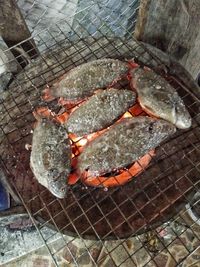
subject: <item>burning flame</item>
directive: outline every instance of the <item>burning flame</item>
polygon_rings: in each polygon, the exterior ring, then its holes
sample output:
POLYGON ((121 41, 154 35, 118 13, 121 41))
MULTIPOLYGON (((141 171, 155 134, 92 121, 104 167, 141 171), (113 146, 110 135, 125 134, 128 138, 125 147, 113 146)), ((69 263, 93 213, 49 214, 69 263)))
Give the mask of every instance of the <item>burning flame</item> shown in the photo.
POLYGON ((121 117, 124 118, 128 118, 133 116, 128 112, 127 112, 121 117))

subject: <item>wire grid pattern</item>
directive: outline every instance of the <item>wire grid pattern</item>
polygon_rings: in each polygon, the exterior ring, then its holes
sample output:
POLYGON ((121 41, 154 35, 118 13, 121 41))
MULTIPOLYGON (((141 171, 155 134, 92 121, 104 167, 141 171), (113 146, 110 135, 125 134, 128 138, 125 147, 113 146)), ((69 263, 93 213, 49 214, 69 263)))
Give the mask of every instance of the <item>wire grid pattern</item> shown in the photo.
MULTIPOLYGON (((74 31, 74 27, 69 25, 68 21, 62 21, 62 29, 59 22, 53 26, 58 29, 59 43, 57 40, 57 36, 53 35, 50 29, 44 30, 52 41, 52 43, 47 42, 38 34, 42 45, 53 53, 57 46, 71 59, 71 63, 67 62, 68 69, 62 61, 54 55, 54 63, 50 66, 44 55, 41 55, 42 61, 46 67, 46 69, 50 68, 54 76, 50 76, 48 72, 35 73, 35 76, 39 75, 40 82, 37 86, 29 75, 29 72, 23 72, 24 81, 28 81, 29 86, 25 87, 22 78, 18 76, 14 77, 15 85, 18 84, 18 89, 8 92, 7 98, 11 97, 9 107, 2 100, 1 107, 3 111, 9 116, 11 121, 19 119, 13 115, 16 108, 20 111, 21 115, 32 113, 35 107, 39 104, 43 106, 48 104, 41 99, 41 93, 39 87, 46 84, 51 84, 52 80, 66 72, 67 70, 86 61, 98 58, 104 50, 106 56, 112 56, 112 52, 120 57, 122 53, 120 48, 126 47, 129 53, 132 48, 131 54, 135 52, 139 57, 145 56, 145 51, 136 43, 135 47, 129 46, 125 39, 120 38, 121 44, 118 48, 113 40, 105 35, 105 30, 113 36, 117 35, 112 30, 108 24, 103 21, 98 30, 93 33, 89 43, 82 41, 89 52, 86 56, 81 54, 82 51, 74 45, 75 40, 79 40, 84 36, 91 36, 91 33, 83 23, 81 18, 81 12, 79 12, 79 17, 74 23, 79 31, 74 31), (70 28, 72 34, 68 35, 62 30, 64 22, 70 28), (106 46, 96 40, 99 36, 103 36, 107 44, 106 46), (97 48, 93 51, 92 44, 97 44, 97 48), (66 48, 74 47, 71 51, 66 48), (69 47, 66 47, 66 39, 69 47), (110 49, 107 50, 108 43, 110 49), (32 94, 33 90, 36 93, 32 94)), ((136 203, 134 203, 132 199, 128 194, 126 199, 121 199, 119 203, 113 198, 114 193, 123 190, 122 188, 117 188, 111 191, 106 192, 105 197, 109 199, 113 204, 113 210, 106 214, 102 212, 101 203, 104 201, 103 196, 98 202, 94 197, 96 189, 92 189, 89 194, 94 204, 84 211, 79 202, 81 200, 75 195, 73 190, 70 190, 74 200, 77 206, 86 217, 88 222, 88 226, 93 230, 94 234, 98 240, 88 241, 81 238, 84 232, 80 232, 75 223, 76 219, 80 218, 80 215, 73 221, 70 217, 62 201, 54 198, 50 199, 48 203, 43 199, 47 191, 38 187, 38 193, 34 197, 30 199, 29 203, 24 200, 23 196, 15 184, 13 184, 37 229, 39 234, 44 241, 57 266, 56 255, 64 246, 68 248, 75 265, 79 266, 78 259, 73 254, 70 249, 70 242, 80 240, 85 249, 83 254, 88 254, 93 262, 94 266, 98 266, 99 262, 94 259, 92 255, 91 250, 95 245, 100 243, 111 259, 113 257, 112 252, 119 246, 125 250, 127 254, 124 260, 116 266, 121 266, 129 257, 131 260, 133 255, 138 252, 141 247, 145 249, 149 255, 149 261, 153 261, 156 267, 158 265, 154 259, 155 255, 153 255, 145 248, 143 243, 138 236, 141 246, 131 254, 128 250, 124 239, 120 239, 118 235, 113 236, 118 242, 116 246, 110 250, 109 241, 103 241, 96 230, 88 215, 93 206, 97 207, 103 220, 109 225, 110 223, 106 217, 115 210, 123 217, 122 225, 125 221, 129 227, 132 228, 128 217, 121 212, 122 205, 131 205, 143 218, 142 207, 138 208, 136 203), (40 230, 50 223, 58 231, 62 240, 61 245, 57 251, 52 251, 50 244, 44 238, 40 230), (56 218, 60 213, 64 213, 66 217, 74 228, 75 237, 64 236, 63 231, 66 225, 62 228, 57 226, 56 218), (35 220, 43 209, 47 212, 49 219, 44 222, 38 227, 35 220), (30 203, 35 201, 38 198, 42 204, 40 208, 32 215, 30 203), (58 203, 61 208, 52 216, 49 206, 53 206, 57 207, 58 203)), ((7 132, 7 127, 8 122, 2 121, 1 126, 2 134, 7 138, 12 147, 17 140, 14 140, 8 135, 15 131, 20 132, 21 138, 24 139, 30 134, 30 128, 17 126, 11 131, 7 132)), ((190 158, 190 154, 195 151, 199 151, 199 144, 194 144, 193 140, 194 136, 191 133, 191 144, 193 148, 183 155, 199 172, 199 163, 190 158)), ((200 104, 193 99, 187 105, 189 109, 193 114, 193 119, 197 124, 196 128, 198 128, 199 118, 195 106, 200 104)), ((159 191, 155 193, 165 195, 170 207, 172 203, 168 195, 167 190, 172 188, 163 188, 153 180, 155 188, 159 191)), ((142 191, 143 197, 146 202, 143 206, 149 203, 155 208, 157 207, 152 200, 156 200, 145 191, 142 191)), ((193 182, 190 168, 184 175, 197 192, 198 188, 193 182)), ((182 96, 185 101, 191 97, 186 91, 182 96)), ((91 26, 97 22, 88 18, 87 24, 91 26)), ((160 240, 164 249, 168 250, 169 245, 160 240)), ((167 170, 178 163, 171 162, 167 170)), ((180 191, 178 184, 182 177, 181 175, 177 182, 177 189, 180 191)), ((162 147, 163 154, 167 155, 167 151, 162 147)), ((185 202, 189 201, 188 196, 185 194, 185 202)), ((95 14, 96 20, 100 19, 97 13, 95 14)), ((22 162, 19 162, 22 170, 24 169, 22 162)), ((87 190, 86 193, 81 195, 82 199, 88 192, 87 190)), ((174 233, 175 238, 179 236, 175 231, 174 233)), ((153 158, 154 164, 157 164, 156 159, 153 158)), ((83 12, 82 17, 84 18, 86 12, 83 12)), ((161 214, 164 221, 166 217, 161 214)), ((77 190, 82 189, 77 185, 77 190)), ((133 267, 136 263, 132 260, 133 267)), ((57 108, 54 102, 53 108, 57 108)), ((110 226, 111 232, 113 232, 112 226, 110 226)), ((188 254, 190 252, 187 247, 188 254)), ((173 254, 172 256, 176 262, 173 254)))
POLYGON ((139 2, 138 0, 130 1, 120 0, 109 0, 97 1, 91 0, 87 1, 81 0, 67 0, 69 1, 61 0, 57 1, 47 0, 37 1, 39 0, 18 0, 17 3, 23 15, 32 35, 33 36, 39 50, 42 51, 46 48, 43 42, 40 38, 45 39, 45 44, 55 42, 49 35, 50 31, 52 37, 53 35, 57 42, 62 38, 60 31, 55 25, 59 20, 59 27, 64 33, 64 34, 69 36, 73 35, 74 31, 79 32, 83 37, 81 24, 85 26, 89 34, 93 34, 98 32, 97 29, 101 28, 101 32, 108 35, 108 29, 110 34, 116 34, 119 36, 124 36, 127 31, 133 31, 135 25, 139 2), (64 21, 67 16, 68 19, 67 23, 61 23, 62 18, 64 21), (109 31, 108 25, 111 28, 109 31), (49 31, 46 31, 48 26, 49 31))

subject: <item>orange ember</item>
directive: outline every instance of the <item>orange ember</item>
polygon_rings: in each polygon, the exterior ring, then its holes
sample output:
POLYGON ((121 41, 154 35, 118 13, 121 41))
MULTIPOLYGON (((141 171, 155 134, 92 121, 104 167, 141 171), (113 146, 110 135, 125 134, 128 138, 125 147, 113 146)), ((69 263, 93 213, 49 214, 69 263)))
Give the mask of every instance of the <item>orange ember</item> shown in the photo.
MULTIPOLYGON (((142 110, 151 117, 155 118, 159 118, 155 116, 154 113, 149 110, 143 106, 142 105, 142 110)), ((138 98, 138 102, 140 102, 139 97, 138 98)))
POLYGON ((132 178, 140 173, 147 167, 150 162, 152 158, 155 154, 155 152, 156 151, 152 150, 150 152, 141 158, 130 167, 130 168, 126 170, 122 170, 120 174, 118 175, 113 176, 109 177, 87 177, 87 176, 82 179, 82 181, 86 184, 90 186, 99 186, 110 187, 122 185, 126 183, 132 179, 132 178))
POLYGON ((37 121, 38 120, 42 118, 49 118, 49 119, 53 117, 53 112, 52 114, 51 110, 46 107, 38 107, 37 109, 33 111, 33 114, 37 121))
POLYGON ((46 118, 51 119, 61 124, 62 124, 66 121, 69 116, 70 115, 66 112, 65 112, 61 114, 57 115, 51 111, 51 110, 46 107, 41 107, 37 108, 37 109, 33 111, 33 114, 37 121, 41 119, 42 118, 46 118))
POLYGON ((42 94, 42 98, 44 101, 49 102, 55 99, 56 98, 51 95, 49 87, 48 86, 43 90, 42 94))
POLYGON ((67 112, 65 112, 61 114, 56 116, 56 120, 62 124, 65 123, 66 120, 68 119, 69 115, 67 112))

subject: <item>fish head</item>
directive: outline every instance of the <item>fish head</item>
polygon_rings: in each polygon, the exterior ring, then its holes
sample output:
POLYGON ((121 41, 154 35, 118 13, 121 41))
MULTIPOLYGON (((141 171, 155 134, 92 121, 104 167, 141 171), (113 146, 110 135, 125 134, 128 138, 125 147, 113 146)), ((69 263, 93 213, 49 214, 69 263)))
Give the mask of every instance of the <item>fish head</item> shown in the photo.
POLYGON ((67 176, 66 172, 59 173, 59 171, 55 168, 50 170, 50 174, 49 175, 50 179, 48 179, 48 188, 52 194, 58 198, 62 199, 65 198, 68 190, 67 183, 67 176))
POLYGON ((181 129, 185 129, 190 127, 192 123, 191 117, 181 98, 178 94, 176 90, 163 78, 159 76, 151 70, 145 70, 141 68, 136 68, 131 71, 132 78, 131 81, 131 85, 137 92, 139 102, 142 108, 145 112, 151 116, 158 117, 156 118, 161 118, 174 124, 177 128, 181 129))
POLYGON ((151 122, 145 127, 149 128, 147 130, 150 134, 155 136, 157 134, 163 135, 162 134, 167 136, 170 135, 174 134, 176 131, 176 127, 171 123, 164 120, 160 119, 151 118, 151 122))
POLYGON ((175 115, 176 119, 176 123, 175 124, 177 128, 181 129, 185 129, 190 128, 192 124, 192 120, 190 115, 189 113, 182 102, 180 102, 176 105, 175 110, 176 114, 175 115))
POLYGON ((141 93, 139 97, 138 96, 138 100, 142 108, 145 112, 151 116, 164 119, 165 120, 174 124, 177 128, 182 129, 186 129, 191 127, 192 121, 191 117, 188 111, 183 102, 180 98, 176 92, 175 92, 171 98, 167 99, 162 95, 166 95, 164 91, 156 92, 149 92, 144 90, 144 93, 141 93))

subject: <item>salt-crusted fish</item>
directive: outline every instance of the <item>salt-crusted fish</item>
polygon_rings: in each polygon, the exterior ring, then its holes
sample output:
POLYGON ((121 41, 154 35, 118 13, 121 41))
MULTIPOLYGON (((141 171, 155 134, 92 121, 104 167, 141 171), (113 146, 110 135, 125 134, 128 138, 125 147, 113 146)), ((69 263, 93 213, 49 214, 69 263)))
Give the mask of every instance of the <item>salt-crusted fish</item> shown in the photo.
POLYGON ((141 157, 147 153, 152 149, 156 147, 164 140, 176 131, 176 127, 172 124, 166 121, 143 116, 137 116, 139 117, 126 118, 121 121, 113 126, 107 131, 92 141, 85 147, 83 151, 78 158, 78 170, 81 175, 84 171, 88 171, 88 175, 94 176, 98 176, 127 166, 137 160, 141 157))
POLYGON ((141 57, 137 59, 137 57, 135 58, 134 59, 141 64, 148 66, 158 73, 164 73, 169 75, 175 78, 182 84, 187 88, 189 89, 191 93, 192 93, 199 98, 200 94, 200 88, 193 78, 191 74, 177 61, 172 57, 174 56, 169 55, 161 50, 147 43, 141 42, 140 42, 145 48, 146 50, 150 52, 150 53, 144 51, 141 46, 137 47, 138 48, 136 53, 143 55, 141 57))
POLYGON ((135 102, 136 97, 134 92, 129 90, 120 90, 112 88, 99 92, 91 97, 77 109, 71 114, 66 124, 68 131, 77 135, 82 136, 97 131, 101 130, 109 126, 114 122, 128 110, 135 102))
POLYGON ((151 70, 145 70, 141 68, 136 68, 130 71, 132 77, 131 81, 131 85, 137 92, 138 96, 138 100, 141 106, 146 112, 155 116, 166 120, 176 125, 177 128, 184 129, 191 127, 191 117, 184 104, 184 103, 174 88, 162 77, 151 70))
POLYGON ((67 191, 67 178, 70 172, 71 166, 71 153, 70 142, 67 136, 66 131, 64 127, 46 119, 41 119, 37 124, 34 130, 33 135, 31 156, 30 161, 32 170, 35 176, 39 183, 46 187, 52 194, 59 198, 65 198, 67 191))
POLYGON ((80 100, 92 95, 95 90, 99 88, 105 88, 113 82, 119 80, 124 74, 128 72, 129 68, 128 69, 128 64, 119 60, 115 59, 104 58, 104 59, 95 60, 81 65, 74 68, 65 74, 60 81, 56 82, 50 89, 51 95, 57 97, 63 97, 67 100, 73 101, 80 100))

